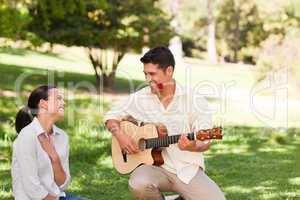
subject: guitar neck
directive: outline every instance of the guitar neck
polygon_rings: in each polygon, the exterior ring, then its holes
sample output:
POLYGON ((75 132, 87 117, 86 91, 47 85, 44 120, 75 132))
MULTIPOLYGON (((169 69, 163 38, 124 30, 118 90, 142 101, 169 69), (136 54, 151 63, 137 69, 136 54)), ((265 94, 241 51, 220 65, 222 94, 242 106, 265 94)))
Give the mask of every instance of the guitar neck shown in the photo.
MULTIPOLYGON (((178 143, 178 141, 181 135, 179 134, 180 135, 175 135, 167 136, 163 137, 153 138, 146 139, 146 147, 147 149, 151 148, 155 148, 166 147, 170 145, 170 144, 174 144, 178 143)), ((186 135, 189 140, 195 140, 194 133, 190 133, 186 135)))

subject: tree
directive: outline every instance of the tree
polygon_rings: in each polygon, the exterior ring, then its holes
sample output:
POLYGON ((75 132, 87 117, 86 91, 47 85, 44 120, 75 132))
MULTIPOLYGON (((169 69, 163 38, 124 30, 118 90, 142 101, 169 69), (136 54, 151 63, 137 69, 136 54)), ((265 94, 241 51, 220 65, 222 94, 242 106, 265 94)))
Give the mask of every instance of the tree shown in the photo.
POLYGON ((53 43, 58 43, 68 45, 82 46, 86 48, 91 62, 93 66, 97 82, 97 87, 103 81, 104 87, 112 87, 114 83, 116 70, 119 62, 127 52, 131 50, 138 51, 145 45, 152 46, 159 44, 167 44, 171 34, 168 21, 163 12, 155 6, 154 1, 148 0, 143 1, 135 0, 122 1, 118 0, 70 0, 66 1, 56 0, 37 0, 28 7, 32 18, 32 22, 29 27, 29 30, 34 32, 46 41, 53 43), (108 62, 108 58, 109 52, 113 54, 112 62, 108 62), (147 39, 148 44, 145 44, 145 35, 147 39))
POLYGON ((23 35, 23 29, 25 26, 29 21, 29 20, 28 16, 20 11, 16 8, 16 1, 2 0, 0 0, 0 37, 3 37, 17 39, 21 38, 23 35))
POLYGON ((198 54, 201 51, 206 51, 207 37, 207 1, 200 0, 194 1, 185 1, 179 0, 175 1, 171 0, 159 0, 159 4, 162 9, 172 17, 172 24, 175 30, 176 34, 178 34, 182 40, 182 45, 185 56, 193 57, 194 56, 203 57, 198 54), (199 24, 201 23, 201 26, 197 25, 199 24))
POLYGON ((288 81, 292 87, 293 95, 297 96, 297 94, 299 98, 300 83, 299 79, 300 73, 300 29, 300 14, 299 10, 300 2, 299 0, 293 0, 276 10, 277 15, 267 20, 268 27, 270 34, 268 38, 263 42, 261 46, 261 50, 258 58, 257 67, 258 68, 257 79, 258 82, 266 79, 271 72, 280 72, 287 69, 288 81), (277 22, 274 20, 277 19, 277 22))
POLYGON ((212 0, 207 0, 207 8, 208 14, 207 18, 208 30, 207 49, 209 61, 212 63, 217 63, 217 56, 215 38, 215 32, 216 24, 214 14, 214 1, 212 0))
POLYGON ((260 43, 267 38, 268 34, 265 30, 263 26, 264 22, 261 17, 257 6, 254 1, 238 0, 227 0, 222 2, 219 6, 219 12, 217 21, 217 37, 219 41, 224 41, 229 52, 221 52, 223 56, 227 56, 230 61, 235 62, 243 59, 240 52, 243 48, 258 47, 260 43))

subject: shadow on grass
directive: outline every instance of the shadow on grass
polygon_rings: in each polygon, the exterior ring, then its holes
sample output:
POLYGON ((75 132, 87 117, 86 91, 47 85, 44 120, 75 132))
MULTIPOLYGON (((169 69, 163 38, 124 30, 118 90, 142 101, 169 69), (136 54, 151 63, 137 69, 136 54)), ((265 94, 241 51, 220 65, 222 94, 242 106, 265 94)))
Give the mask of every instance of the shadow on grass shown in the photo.
MULTIPOLYGON (((294 200, 299 199, 300 193, 299 187, 300 183, 299 179, 300 175, 300 129, 289 129, 286 137, 287 143, 283 145, 270 143, 272 136, 272 129, 256 128, 243 126, 239 127, 225 127, 226 134, 223 140, 212 145, 212 149, 205 153, 206 159, 206 173, 222 188, 228 200, 256 200, 263 199, 274 200, 285 199, 294 200)), ((69 133, 71 146, 70 163, 72 178, 72 182, 68 191, 93 200, 106 199, 122 199, 127 200, 132 199, 128 190, 128 176, 119 175, 113 168, 111 162, 111 141, 109 137, 105 137, 105 133, 101 130, 95 135, 82 132, 78 133, 76 127, 70 127, 69 133)), ((11 183, 10 173, 7 167, 1 167, 8 165, 7 161, 0 161, 0 179, 1 177, 0 188, 4 189, 6 197, 2 197, 0 192, 0 198, 7 200, 12 199, 10 195, 11 183)), ((1 148, 0 155, 6 152, 1 148)), ((85 103, 80 104, 83 108, 85 103)))
POLYGON ((218 144, 213 149, 213 153, 208 153, 208 157, 206 160, 207 173, 212 179, 218 183, 226 195, 227 199, 234 200, 246 200, 269 199, 273 200, 282 199, 300 199, 300 190, 299 188, 300 182, 292 184, 289 180, 300 177, 300 159, 299 155, 300 149, 300 138, 299 129, 293 138, 288 137, 289 133, 286 136, 289 141, 285 145, 275 144, 270 144, 270 139, 272 134, 264 133, 261 128, 239 127, 233 127, 240 133, 232 132, 227 135, 231 136, 233 133, 239 140, 231 140, 227 141, 226 136, 221 143, 227 148, 217 152, 218 144), (238 152, 234 153, 234 149, 241 146, 245 146, 247 152, 238 152), (245 142, 238 141, 241 139, 245 142))
MULTIPOLYGON (((62 73, 54 70, 50 70, 19 66, 15 65, 0 64, 0 73, 2 76, 0 80, 0 90, 4 90, 15 91, 16 87, 20 87, 22 91, 31 91, 36 87, 40 85, 45 84, 52 83, 64 88, 68 89, 74 92, 83 92, 81 91, 91 92, 91 88, 93 89, 92 92, 96 92, 96 80, 94 75, 76 73, 66 72, 62 73)), ((143 81, 133 80, 129 80, 122 78, 116 78, 115 84, 110 91, 117 93, 129 93, 133 91, 137 88, 143 84, 143 81)))
POLYGON ((73 137, 72 141, 73 145, 75 142, 77 145, 72 147, 70 160, 71 164, 71 172, 73 177, 73 181, 69 191, 76 194, 87 198, 92 200, 105 199, 131 199, 127 186, 128 176, 122 176, 115 171, 112 167, 111 162, 111 138, 84 137, 80 137, 73 137))
MULTIPOLYGON (((226 195, 227 199, 234 200, 249 200, 268 199, 272 200, 283 199, 297 199, 296 196, 300 194, 299 185, 293 185, 289 180, 295 178, 300 177, 300 159, 298 155, 300 151, 300 138, 298 134, 286 145, 269 145, 268 142, 270 138, 266 132, 264 136, 258 135, 262 128, 238 127, 234 127, 237 132, 231 130, 227 136, 235 136, 235 139, 226 140, 226 138, 220 143, 230 150, 236 146, 246 146, 246 153, 228 153, 216 152, 219 149, 218 144, 212 146, 212 152, 208 152, 209 155, 206 161, 207 174, 222 188, 226 195), (257 139, 261 140, 259 143, 255 142, 257 139), (248 129, 249 133, 245 133, 248 129), (249 148, 252 144, 254 146, 249 148)), ((73 149, 72 160, 72 165, 73 183, 70 191, 93 200, 100 199, 132 199, 128 190, 128 176, 120 175, 105 160, 111 161, 110 152, 110 139, 91 139, 85 138, 81 145, 77 150, 73 149)), ((75 143, 79 144, 79 140, 75 143)))
POLYGON ((46 52, 36 51, 24 48, 15 48, 5 47, 1 47, 0 50, 0 54, 7 54, 20 56, 24 56, 30 54, 34 54, 32 53, 36 54, 43 55, 51 57, 60 58, 59 54, 58 54, 51 52, 46 52))

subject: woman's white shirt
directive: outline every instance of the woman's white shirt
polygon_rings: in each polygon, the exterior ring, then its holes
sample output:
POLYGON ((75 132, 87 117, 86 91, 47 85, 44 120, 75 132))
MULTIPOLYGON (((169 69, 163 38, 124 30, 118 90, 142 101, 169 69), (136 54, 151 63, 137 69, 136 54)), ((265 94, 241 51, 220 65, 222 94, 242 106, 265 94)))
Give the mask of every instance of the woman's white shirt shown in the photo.
POLYGON ((13 188, 13 192, 15 200, 40 200, 44 198, 49 194, 58 198, 65 195, 64 191, 65 191, 71 180, 69 168, 69 141, 68 136, 65 132, 54 125, 53 128, 53 139, 55 148, 60 158, 60 160, 67 177, 65 183, 59 186, 54 182, 54 174, 51 161, 48 155, 43 149, 38 139, 39 134, 45 134, 45 132, 37 118, 34 118, 32 122, 21 130, 13 144, 12 172, 13 188))

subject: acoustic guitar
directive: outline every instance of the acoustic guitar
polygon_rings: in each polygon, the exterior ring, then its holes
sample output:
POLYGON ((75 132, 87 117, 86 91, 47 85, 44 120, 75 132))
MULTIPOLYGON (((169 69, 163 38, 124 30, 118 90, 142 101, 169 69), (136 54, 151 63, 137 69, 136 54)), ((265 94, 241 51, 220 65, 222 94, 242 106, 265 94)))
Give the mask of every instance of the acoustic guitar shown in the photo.
MULTIPOLYGON (((164 164, 163 159, 161 153, 161 147, 167 147, 171 144, 176 144, 181 136, 180 134, 160 137, 158 136, 157 127, 153 124, 150 123, 142 126, 138 126, 131 122, 127 121, 121 121, 120 126, 124 133, 131 137, 134 142, 138 145, 140 151, 135 154, 127 154, 122 151, 120 147, 116 137, 112 136, 112 156, 113 164, 115 168, 119 173, 123 174, 127 174, 133 171, 134 169, 143 164, 152 165, 156 165, 158 166, 164 164)), ((195 133, 190 133, 186 135, 189 140, 201 140, 201 141, 213 139, 222 139, 222 128, 213 128, 211 129, 201 130, 195 133)))

